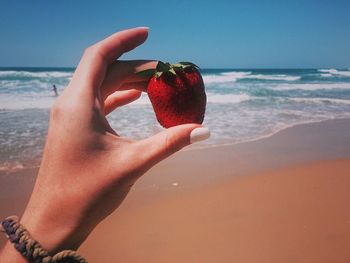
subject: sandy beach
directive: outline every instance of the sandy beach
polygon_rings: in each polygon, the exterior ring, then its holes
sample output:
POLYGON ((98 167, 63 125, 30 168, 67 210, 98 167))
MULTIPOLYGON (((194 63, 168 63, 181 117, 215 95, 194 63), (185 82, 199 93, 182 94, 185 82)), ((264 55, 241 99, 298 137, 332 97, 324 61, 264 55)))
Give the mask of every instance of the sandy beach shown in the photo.
MULTIPOLYGON (((13 215, 17 216, 34 239, 50 252, 55 253, 63 249, 73 249, 90 263, 350 263, 350 1, 282 1, 239 0, 235 1, 45 1, 1 1, 0 52, 0 222, 13 215), (186 142, 194 142, 146 171, 144 170, 186 142), (200 123, 204 129, 192 125, 167 131, 165 127, 188 122, 200 123), (32 201, 26 210, 40 169, 40 177, 32 201)), ((0 232, 0 262, 12 261, 17 252, 6 245, 5 258, 1 254, 8 237, 25 256, 38 255, 35 251, 11 234, 7 237, 0 232)))
MULTIPOLYGON (((350 262, 350 132, 350 119, 299 125, 282 131, 270 137, 246 143, 182 151, 149 171, 135 186, 121 207, 96 228, 79 250, 90 262, 319 262, 350 262)), ((36 169, 24 170, 10 174, 0 174, 0 214, 2 218, 11 214, 20 214, 28 198, 35 179, 36 169)), ((4 239, 1 235, 0 246, 4 244, 4 239)))

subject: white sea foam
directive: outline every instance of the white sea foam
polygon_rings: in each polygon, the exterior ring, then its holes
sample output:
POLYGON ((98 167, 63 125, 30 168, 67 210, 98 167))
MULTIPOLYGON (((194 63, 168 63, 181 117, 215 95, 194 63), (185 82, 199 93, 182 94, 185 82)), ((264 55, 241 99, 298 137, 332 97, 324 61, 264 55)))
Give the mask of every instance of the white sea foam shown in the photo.
POLYGON ((271 86, 271 89, 276 90, 284 91, 287 90, 313 90, 332 89, 350 89, 350 83, 312 83, 294 84, 290 84, 287 83, 275 86, 271 86))
MULTIPOLYGON (((50 109, 53 104, 56 98, 49 89, 46 93, 38 92, 27 92, 24 94, 1 94, 0 99, 0 110, 11 110, 34 109, 50 109)), ((150 105, 150 102, 147 96, 144 92, 141 97, 137 100, 131 103, 131 105, 138 105, 142 106, 146 105, 150 105)))
POLYGON ((334 69, 318 69, 319 72, 323 72, 330 73, 338 70, 334 69))
MULTIPOLYGON (((49 109, 53 104, 56 98, 49 92, 45 94, 33 92, 29 92, 25 94, 2 94, 0 97, 0 110, 9 110, 32 109, 49 109)), ((249 95, 245 94, 225 94, 207 93, 207 103, 226 104, 238 103, 252 99, 249 95)), ((135 105, 140 106, 144 106, 151 105, 150 101, 147 94, 143 93, 141 97, 137 100, 131 103, 130 106, 135 105)))
POLYGON ((72 72, 58 71, 44 71, 40 72, 20 71, 0 71, 0 77, 23 77, 42 78, 68 78, 72 77, 73 73, 72 72))
POLYGON ((281 74, 252 74, 252 72, 238 72, 234 71, 232 72, 226 72, 219 74, 215 74, 205 75, 204 74, 203 79, 206 84, 219 83, 232 83, 237 81, 241 79, 248 79, 267 80, 290 81, 292 81, 300 80, 301 76, 296 76, 281 74))
POLYGON ((20 170, 24 168, 24 165, 20 163, 16 162, 18 163, 10 164, 8 164, 0 165, 0 172, 8 172, 18 170, 20 170))
MULTIPOLYGON (((19 80, 0 80, 0 91, 4 89, 10 89, 12 93, 17 92, 24 89, 27 93, 29 93, 34 90, 40 89, 44 91, 46 90, 50 90, 52 88, 51 83, 47 81, 43 81, 39 79, 32 79, 27 81, 19 80)), ((64 88, 60 85, 56 84, 57 88, 59 89, 64 88)))
POLYGON ((269 80, 276 80, 293 81, 298 80, 302 77, 298 76, 296 76, 281 74, 253 74, 250 72, 224 72, 226 73, 222 73, 222 75, 227 76, 234 76, 236 80, 241 79, 250 79, 269 80))
MULTIPOLYGON (((350 101, 349 97, 350 87, 350 79, 345 79, 338 83, 340 77, 347 70, 325 69, 318 72, 302 71, 298 74, 293 71, 234 71, 228 72, 208 71, 203 77, 206 84, 212 84, 207 86, 207 112, 203 123, 212 129, 212 139, 198 145, 248 141, 268 136, 281 129, 300 123, 318 121, 328 119, 350 117, 350 101), (300 76, 308 76, 299 82, 300 76), (309 76, 311 82, 306 82, 309 76), (284 92, 274 92, 279 90, 284 92)), ((52 84, 56 84, 60 95, 72 75, 72 72, 60 71, 54 71, 33 72, 27 71, 0 71, 0 119, 0 147, 4 153, 0 157, 0 172, 25 167, 27 163, 32 163, 33 156, 40 156, 47 127, 47 112, 39 110, 25 110, 29 109, 49 109, 56 99, 53 95, 52 84)), ((143 93, 140 99, 108 116, 109 123, 120 134, 135 140, 151 136, 159 126, 147 95, 143 93)))
POLYGON ((252 72, 243 72, 234 71, 230 72, 224 72, 219 75, 228 76, 230 76, 236 79, 245 78, 247 76, 251 75, 252 72))
POLYGON ((247 76, 244 78, 251 79, 268 80, 273 80, 290 81, 294 81, 299 80, 302 78, 299 76, 293 76, 281 74, 268 75, 258 74, 254 74, 252 75, 247 76))
POLYGON ((224 72, 226 73, 216 74, 203 75, 203 80, 206 84, 219 83, 231 83, 235 82, 239 79, 243 78, 252 73, 250 72, 224 72))
POLYGON ((343 76, 350 77, 350 71, 343 71, 335 69, 319 69, 318 71, 323 73, 327 73, 333 75, 343 76))
POLYGON ((35 97, 31 96, 23 96, 9 95, 5 94, 0 96, 0 110, 10 110, 31 109, 47 109, 51 107, 54 102, 55 98, 55 97, 51 96, 53 97, 47 96, 48 97, 40 96, 35 97))
POLYGON ((333 75, 329 73, 323 73, 319 75, 322 77, 332 77, 333 75))
POLYGON ((295 101, 298 102, 306 103, 323 104, 341 104, 350 105, 350 100, 344 99, 325 98, 324 98, 290 98, 289 100, 295 101))
POLYGON ((224 104, 235 103, 239 103, 241 102, 250 100, 252 98, 247 94, 221 94, 207 93, 207 97, 208 103, 224 104))
MULTIPOLYGON (((209 92, 206 93, 207 97, 207 102, 210 103, 225 104, 234 103, 238 103, 249 100, 252 98, 247 94, 241 93, 243 94, 221 94, 209 92)), ((135 105, 143 106, 147 105, 151 105, 151 103, 146 93, 142 93, 141 97, 137 100, 131 103, 130 106, 135 105)))

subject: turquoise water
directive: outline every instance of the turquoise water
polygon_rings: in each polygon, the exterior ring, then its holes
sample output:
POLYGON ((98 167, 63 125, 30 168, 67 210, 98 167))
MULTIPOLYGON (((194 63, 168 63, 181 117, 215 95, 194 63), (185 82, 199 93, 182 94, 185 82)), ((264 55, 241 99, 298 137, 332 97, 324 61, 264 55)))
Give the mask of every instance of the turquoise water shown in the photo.
MULTIPOLYGON (((212 134, 211 139, 199 145, 203 146, 242 142, 256 139, 270 135, 284 128, 299 124, 337 118, 350 118, 350 69, 227 69, 204 69, 202 72, 208 99, 206 115, 204 125, 210 127, 212 134)), ((13 169, 20 169, 27 166, 38 165, 41 155, 48 122, 49 110, 56 98, 52 90, 52 84, 56 85, 60 94, 72 77, 74 69, 70 68, 0 68, 0 171, 7 171, 13 169)), ((112 113, 108 118, 112 126, 119 134, 136 139, 144 138, 161 130, 156 120, 151 106, 147 96, 143 95, 139 100, 112 113)))

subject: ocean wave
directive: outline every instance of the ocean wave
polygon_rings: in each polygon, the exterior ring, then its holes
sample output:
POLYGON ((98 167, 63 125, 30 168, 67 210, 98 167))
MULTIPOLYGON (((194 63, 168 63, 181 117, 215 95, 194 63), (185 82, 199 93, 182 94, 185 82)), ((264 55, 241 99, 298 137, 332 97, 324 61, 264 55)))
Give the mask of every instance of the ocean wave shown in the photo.
POLYGON ((213 74, 203 75, 203 79, 206 84, 219 83, 232 83, 242 79, 246 79, 267 80, 288 81, 293 81, 300 80, 302 76, 297 76, 281 74, 252 74, 252 72, 238 72, 234 71, 232 72, 226 72, 218 74, 213 74))
POLYGON ((332 77, 333 75, 329 73, 321 73, 320 76, 323 77, 332 77))
MULTIPOLYGON (((2 173, 7 174, 22 170, 26 169, 30 169, 39 168, 39 164, 30 164, 32 165, 23 164, 17 161, 16 161, 12 163, 11 162, 3 163, 5 164, 0 164, 0 174, 2 173)), ((34 162, 36 161, 31 161, 34 162)))
POLYGON ((350 100, 344 99, 325 98, 324 98, 290 98, 288 99, 293 101, 307 103, 320 104, 339 104, 350 105, 350 100))
MULTIPOLYGON (((28 92, 24 94, 2 94, 0 97, 0 110, 14 110, 35 109, 50 109, 57 98, 52 93, 50 89, 46 93, 38 92, 28 92)), ((137 100, 131 103, 131 105, 140 105, 138 106, 150 105, 150 102, 146 93, 142 93, 142 96, 137 100)))
POLYGON ((350 71, 344 71, 343 69, 343 71, 335 69, 319 69, 318 71, 323 73, 327 73, 332 75, 332 76, 336 75, 337 76, 341 76, 350 77, 350 71))
POLYGON ((274 90, 282 91, 291 90, 308 90, 312 91, 312 90, 341 89, 350 89, 350 83, 313 83, 293 84, 289 84, 288 83, 275 86, 273 86, 269 87, 274 90))
MULTIPOLYGON (((203 78, 207 86, 207 110, 204 125, 212 128, 212 139, 199 145, 255 140, 271 134, 279 130, 297 123, 317 121, 326 119, 350 117, 350 79, 345 77, 339 77, 346 69, 338 70, 334 69, 314 70, 241 70, 235 71, 227 68, 226 72, 215 70, 204 70, 203 78)), ((53 95, 52 84, 55 83, 61 95, 73 73, 68 71, 45 69, 41 72, 30 72, 28 68, 21 71, 0 71, 0 136, 0 147, 4 153, 0 157, 0 174, 9 171, 26 168, 27 164, 36 165, 39 161, 32 162, 32 158, 40 158, 47 127, 48 111, 57 98, 53 95)), ((147 94, 143 93, 140 99, 108 116, 111 126, 120 134, 135 140, 147 137, 157 132, 158 124, 147 94)))
POLYGON ((11 95, 3 94, 0 98, 0 110, 13 110, 34 109, 50 109, 53 104, 55 100, 55 96, 40 96, 42 97, 36 96, 29 96, 11 95))
MULTIPOLYGON (((244 93, 240 94, 220 94, 216 93, 206 92, 207 98, 207 102, 210 103, 223 104, 238 103, 252 99, 252 97, 247 94, 244 93)), ((151 103, 146 93, 142 93, 141 97, 137 100, 131 103, 130 106, 135 105, 143 106, 147 105, 151 105, 151 103)))
POLYGON ((295 81, 301 79, 301 77, 300 76, 296 76, 281 74, 253 74, 250 72, 224 72, 226 73, 222 73, 222 75, 227 76, 234 76, 236 80, 241 79, 249 79, 268 80, 278 80, 291 81, 295 81), (246 74, 241 74, 244 73, 246 74))
POLYGON ((231 82, 231 83, 235 82, 239 79, 243 78, 251 74, 251 72, 224 72, 226 73, 216 74, 203 75, 203 80, 205 84, 220 83, 227 83, 231 82))
POLYGON ((12 71, 8 70, 10 71, 0 71, 0 77, 19 77, 43 78, 71 78, 73 74, 72 72, 58 71, 44 71, 40 72, 22 71, 12 71))
POLYGON ((244 78, 249 79, 267 80, 273 80, 290 81, 294 81, 299 80, 302 78, 299 76, 294 76, 281 74, 269 75, 258 74, 254 75, 250 75, 244 78))
MULTIPOLYGON (((13 94, 19 91, 24 91, 29 94, 34 90, 38 90, 43 91, 51 90, 53 82, 48 81, 44 81, 41 79, 31 79, 26 81, 15 79, 17 80, 0 80, 0 92, 4 92, 4 90, 8 90, 13 94)), ((58 89, 63 90, 64 86, 57 84, 63 81, 57 81, 59 82, 55 82, 58 89)))
POLYGON ((13 171, 20 170, 24 169, 24 165, 20 163, 15 163, 11 164, 9 163, 5 163, 7 164, 0 165, 0 172, 9 172, 13 171))
MULTIPOLYGON (((56 97, 47 93, 46 95, 35 93, 27 94, 18 94, 17 95, 11 94, 3 94, 0 98, 0 110, 12 110, 35 109, 49 109, 53 104, 56 98, 56 97)), ((252 97, 247 94, 227 94, 207 93, 207 102, 210 103, 223 104, 238 103, 252 99, 252 97)), ((151 105, 150 101, 146 93, 143 93, 139 99, 131 103, 130 102, 130 106, 135 105, 140 106, 144 106, 151 105)))
POLYGON ((237 79, 243 78, 252 74, 252 72, 241 72, 233 71, 231 72, 224 72, 219 75, 234 77, 232 78, 237 79))
POLYGON ((208 103, 224 104, 235 103, 239 103, 241 102, 250 100, 252 98, 247 94, 219 94, 207 93, 207 99, 208 103))

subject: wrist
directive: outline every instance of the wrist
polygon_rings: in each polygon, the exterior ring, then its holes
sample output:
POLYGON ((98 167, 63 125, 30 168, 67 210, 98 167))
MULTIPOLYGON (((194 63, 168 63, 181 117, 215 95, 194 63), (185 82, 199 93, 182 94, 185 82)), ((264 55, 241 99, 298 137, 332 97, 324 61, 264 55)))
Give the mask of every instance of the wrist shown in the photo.
POLYGON ((10 216, 3 220, 0 225, 0 230, 6 234, 9 240, 4 249, 3 253, 0 253, 0 261, 5 263, 6 262, 25 262, 24 258, 30 262, 66 262, 67 260, 70 262, 77 262, 86 263, 86 260, 74 251, 70 250, 64 250, 54 254, 54 255, 42 247, 42 245, 35 240, 24 226, 18 222, 18 216, 10 216))
POLYGON ((66 218, 61 218, 65 215, 60 216, 60 210, 56 210, 52 207, 47 209, 41 207, 40 209, 35 209, 35 211, 31 208, 26 210, 20 222, 28 231, 34 240, 35 240, 46 250, 52 255, 63 250, 77 250, 89 233, 85 234, 85 230, 80 229, 77 222, 73 222, 66 218))
POLYGON ((13 244, 8 241, 0 252, 0 262, 3 263, 27 263, 27 260, 14 248, 13 244))
POLYGON ((84 217, 77 210, 67 206, 67 198, 61 195, 55 195, 53 189, 51 189, 51 194, 45 194, 46 198, 44 198, 38 194, 33 194, 25 210, 20 222, 28 231, 34 240, 35 240, 46 250, 51 254, 54 254, 63 250, 77 250, 90 232, 88 227, 84 223, 84 217))

